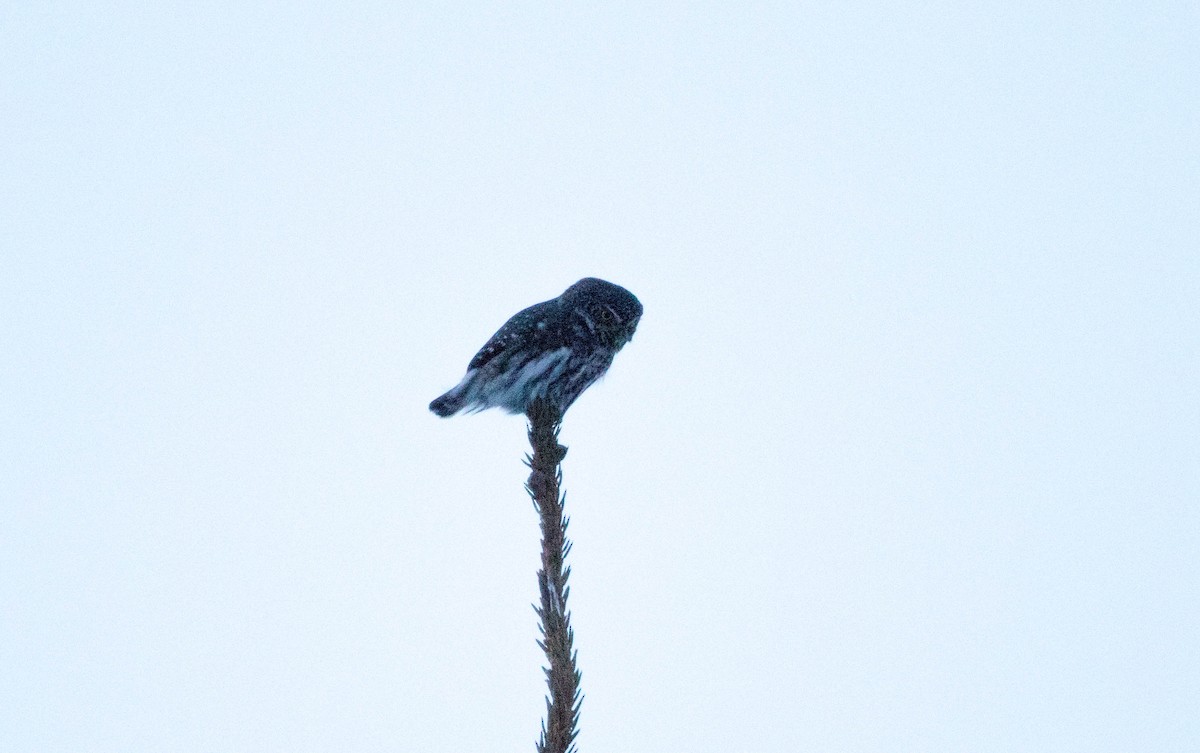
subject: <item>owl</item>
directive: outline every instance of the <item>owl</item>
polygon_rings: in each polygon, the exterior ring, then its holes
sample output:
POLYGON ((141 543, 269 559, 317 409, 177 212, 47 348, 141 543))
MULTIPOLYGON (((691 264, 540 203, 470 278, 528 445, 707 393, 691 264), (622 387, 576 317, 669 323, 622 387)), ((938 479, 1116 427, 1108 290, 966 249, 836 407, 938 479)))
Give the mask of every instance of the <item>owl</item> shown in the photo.
POLYGON ((475 412, 496 406, 510 413, 525 413, 536 398, 544 398, 562 413, 610 367, 617 352, 631 340, 644 310, 639 300, 626 289, 598 278, 585 278, 572 285, 559 297, 528 307, 510 318, 470 361, 461 383, 431 402, 430 411, 445 418, 462 411, 475 412))

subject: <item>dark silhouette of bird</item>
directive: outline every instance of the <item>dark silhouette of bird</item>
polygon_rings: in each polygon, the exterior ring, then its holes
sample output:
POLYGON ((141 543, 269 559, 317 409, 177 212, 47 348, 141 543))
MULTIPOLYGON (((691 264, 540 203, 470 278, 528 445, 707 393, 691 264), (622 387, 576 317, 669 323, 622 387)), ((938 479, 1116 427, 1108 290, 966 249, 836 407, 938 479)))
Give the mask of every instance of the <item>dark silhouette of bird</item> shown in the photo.
POLYGON ((632 338, 643 312, 642 304, 627 289, 597 278, 585 278, 572 285, 559 297, 528 307, 510 318, 470 361, 461 383, 431 402, 430 411, 445 418, 462 411, 475 412, 496 406, 512 413, 525 413, 536 398, 543 398, 562 413, 610 367, 617 352, 632 338))

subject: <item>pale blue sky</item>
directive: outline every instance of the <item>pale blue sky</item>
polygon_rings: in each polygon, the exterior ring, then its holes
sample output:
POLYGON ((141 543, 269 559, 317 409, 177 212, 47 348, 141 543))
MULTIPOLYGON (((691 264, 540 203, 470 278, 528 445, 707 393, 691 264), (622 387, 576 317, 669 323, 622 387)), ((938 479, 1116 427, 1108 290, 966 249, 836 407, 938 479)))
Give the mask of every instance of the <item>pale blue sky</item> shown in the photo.
POLYGON ((535 624, 537 521, 523 491, 524 422, 495 412, 440 421, 425 410, 506 317, 590 274, 627 286, 646 306, 638 336, 565 420, 574 614, 584 691, 582 751, 1179 752, 1200 749, 1200 509, 1200 15, 1192 3, 923 3, 563 5, 79 4, 46 2, 0 10, 0 718, 0 748, 17 751, 531 751, 544 702, 535 624))

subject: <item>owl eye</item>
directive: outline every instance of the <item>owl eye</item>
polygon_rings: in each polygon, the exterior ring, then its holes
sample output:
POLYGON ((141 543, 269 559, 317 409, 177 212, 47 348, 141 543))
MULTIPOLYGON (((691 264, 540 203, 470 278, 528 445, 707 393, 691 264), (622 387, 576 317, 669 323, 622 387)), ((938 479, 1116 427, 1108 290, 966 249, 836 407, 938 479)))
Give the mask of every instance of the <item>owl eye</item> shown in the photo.
POLYGON ((605 325, 612 325, 618 322, 619 318, 610 306, 599 304, 594 306, 591 313, 594 319, 599 323, 605 325))

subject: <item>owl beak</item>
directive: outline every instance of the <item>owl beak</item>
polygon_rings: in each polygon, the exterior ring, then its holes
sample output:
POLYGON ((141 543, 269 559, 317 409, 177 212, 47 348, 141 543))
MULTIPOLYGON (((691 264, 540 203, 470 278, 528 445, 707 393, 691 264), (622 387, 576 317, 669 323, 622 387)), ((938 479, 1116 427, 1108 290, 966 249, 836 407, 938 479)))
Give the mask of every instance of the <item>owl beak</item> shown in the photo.
POLYGON ((630 333, 625 339, 625 343, 632 342, 637 326, 640 322, 640 316, 634 320, 630 329, 630 333))

